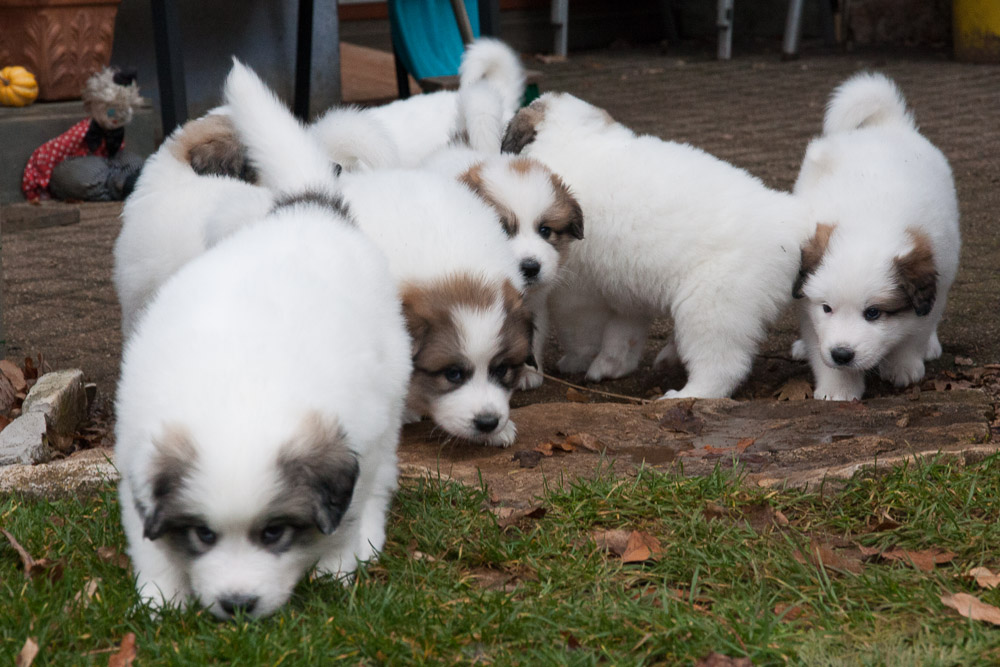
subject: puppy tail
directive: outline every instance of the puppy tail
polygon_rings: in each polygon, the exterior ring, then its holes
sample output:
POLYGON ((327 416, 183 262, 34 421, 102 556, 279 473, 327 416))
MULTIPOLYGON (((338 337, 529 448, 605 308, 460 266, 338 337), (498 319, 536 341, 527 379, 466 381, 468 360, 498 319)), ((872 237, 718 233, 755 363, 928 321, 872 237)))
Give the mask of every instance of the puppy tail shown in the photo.
POLYGON ((506 43, 496 39, 480 38, 466 48, 459 68, 460 92, 481 81, 487 82, 495 91, 507 120, 519 107, 524 94, 526 77, 520 58, 506 43))
POLYGON ((906 101, 899 89, 891 79, 880 73, 859 73, 841 84, 833 93, 827 106, 823 130, 825 135, 867 127, 896 124, 914 127, 913 117, 907 109, 906 101))
POLYGON ((499 154, 507 115, 504 108, 504 102, 500 93, 486 81, 482 80, 459 89, 459 114, 454 141, 467 143, 469 147, 477 151, 490 154, 499 154))
POLYGON ((355 107, 345 107, 330 110, 309 127, 309 132, 326 153, 328 157, 349 172, 362 171, 392 167, 400 164, 399 150, 397 145, 381 122, 355 107))
POLYGON ((312 192, 336 199, 338 190, 336 175, 340 167, 331 162, 300 123, 253 71, 234 58, 233 67, 225 83, 224 94, 236 132, 247 147, 250 160, 257 170, 261 184, 279 195, 295 195, 305 192, 312 192))

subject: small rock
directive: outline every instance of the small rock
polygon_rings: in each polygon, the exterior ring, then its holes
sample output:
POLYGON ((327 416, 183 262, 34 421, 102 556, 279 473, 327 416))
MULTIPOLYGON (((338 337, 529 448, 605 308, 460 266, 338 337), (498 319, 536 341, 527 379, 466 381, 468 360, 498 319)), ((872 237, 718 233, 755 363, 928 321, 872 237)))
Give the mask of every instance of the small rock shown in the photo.
POLYGON ((49 461, 54 455, 49 444, 47 422, 44 412, 31 412, 18 417, 0 432, 0 466, 15 464, 25 464, 30 465, 49 461))
POLYGON ((33 412, 40 412, 44 414, 53 433, 62 436, 72 436, 86 416, 87 408, 87 399, 83 381, 83 372, 77 368, 47 373, 39 378, 27 395, 22 405, 22 414, 33 412))

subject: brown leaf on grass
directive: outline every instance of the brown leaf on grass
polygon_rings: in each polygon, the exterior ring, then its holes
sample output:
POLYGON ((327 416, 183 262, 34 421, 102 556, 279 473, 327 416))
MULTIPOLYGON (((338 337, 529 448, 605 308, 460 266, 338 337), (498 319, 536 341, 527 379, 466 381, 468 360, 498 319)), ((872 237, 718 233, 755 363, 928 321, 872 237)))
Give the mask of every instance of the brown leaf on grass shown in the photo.
POLYGON ((6 415, 13 409, 20 406, 21 399, 18 398, 18 392, 8 378, 4 374, 0 373, 0 414, 6 415))
POLYGON ((116 565, 121 568, 127 570, 130 566, 130 560, 127 555, 123 554, 110 546, 102 546, 97 548, 96 552, 98 556, 102 561, 116 565))
POLYGON ((619 529, 613 529, 609 530, 595 530, 591 532, 591 537, 599 549, 605 550, 616 555, 621 556, 627 548, 630 535, 630 531, 619 529))
POLYGON ((953 359, 956 366, 968 366, 970 367, 974 365, 974 361, 968 357, 957 356, 953 359))
POLYGON ((704 517, 708 520, 718 519, 730 515, 729 510, 719 504, 712 502, 707 502, 703 512, 704 517))
POLYGON ((417 549, 418 544, 417 540, 414 538, 409 541, 406 550, 411 559, 418 561, 423 560, 430 562, 434 562, 438 560, 433 556, 417 549))
POLYGON ((941 603, 957 611, 961 616, 975 620, 988 622, 995 625, 1000 625, 1000 608, 983 602, 973 595, 962 593, 940 595, 941 603))
POLYGON ((15 667, 28 667, 32 664, 40 649, 35 638, 28 637, 25 642, 21 650, 15 658, 15 667))
POLYGON ((4 535, 10 544, 18 554, 23 565, 25 578, 30 579, 40 574, 46 573, 49 579, 54 582, 62 578, 63 570, 63 564, 61 560, 53 561, 47 558, 34 559, 22 545, 15 539, 13 535, 6 530, 0 528, 0 532, 4 535))
POLYGON ((131 667, 136 657, 137 652, 136 647, 136 635, 130 631, 124 637, 121 642, 119 650, 110 656, 108 662, 108 667, 131 667))
POLYGON ((10 382, 16 392, 23 392, 27 391, 27 384, 24 373, 14 362, 5 359, 0 361, 0 371, 10 382))
POLYGON ((72 600, 68 601, 63 608, 63 614, 71 613, 74 609, 86 609, 96 593, 101 580, 100 578, 92 578, 86 580, 83 588, 75 594, 72 600))
POLYGON ((577 447, 600 453, 606 448, 606 445, 595 436, 587 433, 576 433, 569 435, 566 439, 564 443, 577 447))
POLYGON ((735 658, 722 654, 713 651, 713 652, 702 658, 695 664, 695 667, 753 667, 753 662, 747 657, 735 658))
POLYGON ((632 531, 628 538, 625 551, 621 554, 623 563, 645 562, 651 560, 658 560, 663 553, 663 548, 658 540, 654 537, 646 533, 637 531, 632 531))
POLYGON ((982 567, 977 567, 969 571, 967 576, 974 578, 977 584, 982 588, 991 589, 997 588, 1000 584, 1000 573, 993 573, 988 568, 982 567))
POLYGON ((949 551, 936 548, 926 550, 914 551, 896 549, 879 554, 881 558, 894 561, 898 561, 911 564, 918 569, 925 572, 933 571, 936 565, 948 563, 956 557, 956 553, 949 551))
POLYGON ((804 608, 798 605, 793 605, 781 603, 777 603, 773 609, 774 615, 780 617, 781 621, 786 622, 794 621, 802 617, 807 612, 804 608))
POLYGON ((556 451, 567 452, 573 452, 575 448, 573 445, 565 442, 560 442, 546 441, 535 446, 533 451, 536 451, 547 457, 552 456, 556 451))
POLYGON ((799 549, 793 553, 793 557, 800 563, 809 563, 817 567, 822 567, 861 575, 864 569, 861 561, 850 554, 836 551, 830 545, 813 540, 805 555, 799 549))
POLYGON ((517 461, 520 468, 536 468, 540 461, 542 456, 540 452, 533 450, 519 450, 521 451, 514 452, 512 460, 517 461))
POLYGON ((561 634, 566 641, 566 645, 568 649, 573 650, 580 649, 582 645, 580 641, 571 633, 567 631, 562 631, 561 634))
POLYGON ((553 443, 549 442, 544 442, 537 445, 532 450, 542 455, 550 458, 553 454, 553 443))
POLYGON ((26 381, 37 380, 38 376, 38 370, 35 366, 33 360, 29 357, 25 357, 24 364, 23 375, 26 381))
POLYGON ((788 520, 783 514, 777 511, 767 503, 755 503, 740 507, 744 519, 747 523, 755 532, 760 533, 764 532, 776 526, 783 526, 788 525, 788 520))
POLYGON ((661 427, 677 432, 686 433, 693 435, 700 435, 704 428, 705 424, 704 420, 694 415, 693 408, 696 399, 689 399, 679 403, 667 411, 661 419, 659 423, 661 427))
POLYGON ((773 396, 779 401, 790 401, 807 400, 813 398, 813 392, 811 383, 807 380, 802 378, 792 378, 781 387, 773 396))
POLYGON ((869 519, 870 529, 869 527, 870 532, 881 532, 897 529, 901 524, 891 517, 885 509, 881 510, 874 516, 869 519))
POLYGON ((543 517, 547 514, 547 508, 541 505, 535 505, 531 507, 522 509, 506 507, 491 508, 491 512, 497 517, 497 524, 501 529, 514 525, 524 519, 539 519, 543 517))
POLYGON ((571 402, 580 403, 590 403, 590 395, 571 387, 566 390, 566 399, 571 402))

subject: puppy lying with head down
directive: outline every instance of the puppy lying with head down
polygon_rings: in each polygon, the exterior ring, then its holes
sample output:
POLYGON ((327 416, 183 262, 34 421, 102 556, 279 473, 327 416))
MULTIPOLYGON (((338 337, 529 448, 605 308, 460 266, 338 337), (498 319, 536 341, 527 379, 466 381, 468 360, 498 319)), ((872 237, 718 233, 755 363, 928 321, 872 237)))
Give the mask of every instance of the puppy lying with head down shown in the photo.
POLYGON ((531 350, 532 330, 531 314, 522 298, 523 281, 518 263, 493 210, 458 182, 435 173, 412 170, 386 170, 343 176, 342 190, 360 227, 389 258, 390 269, 397 282, 412 342, 413 377, 407 402, 411 417, 428 415, 449 434, 477 442, 503 446, 513 443, 517 430, 509 415, 509 399, 531 350))
POLYGON ((795 297, 800 299, 801 340, 792 348, 795 356, 808 359, 816 379, 815 398, 838 400, 860 399, 864 392, 864 372, 877 368, 881 376, 901 388, 924 378, 924 361, 938 358, 942 351, 936 330, 943 313, 948 292, 957 271, 960 246, 959 217, 953 177, 945 156, 918 132, 901 93, 890 79, 878 74, 858 74, 836 89, 827 108, 823 134, 810 143, 794 190, 824 222, 802 252, 802 270, 795 286, 795 297))
POLYGON ((250 71, 236 64, 225 86, 235 125, 264 181, 279 195, 273 209, 183 266, 158 289, 125 349, 117 402, 116 460, 122 475, 119 488, 122 517, 141 597, 151 605, 199 603, 221 618, 269 615, 287 601, 300 577, 315 564, 320 572, 343 576, 377 553, 383 544, 385 515, 396 481, 395 453, 410 371, 409 339, 385 258, 354 225, 339 195, 332 169, 299 125, 250 71), (264 359, 272 371, 262 384, 257 364, 264 359))
POLYGON ((674 341, 659 356, 679 358, 688 372, 688 383, 680 390, 669 390, 663 397, 728 397, 750 371, 753 357, 768 326, 791 299, 790 290, 799 269, 800 248, 815 228, 802 204, 791 195, 770 190, 753 176, 694 147, 636 134, 613 120, 606 112, 568 94, 547 94, 520 111, 507 128, 503 150, 537 159, 559 175, 576 195, 587 223, 587 237, 570 245, 565 263, 566 279, 555 286, 548 300, 564 355, 557 366, 564 373, 585 372, 589 381, 621 377, 636 370, 652 319, 669 314, 674 319, 674 341))

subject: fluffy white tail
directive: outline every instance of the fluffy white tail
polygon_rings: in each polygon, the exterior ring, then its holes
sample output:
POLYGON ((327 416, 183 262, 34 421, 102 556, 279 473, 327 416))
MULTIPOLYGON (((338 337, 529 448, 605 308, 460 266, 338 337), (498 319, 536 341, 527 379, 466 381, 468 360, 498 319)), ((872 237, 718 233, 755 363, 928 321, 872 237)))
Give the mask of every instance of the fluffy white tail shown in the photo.
POLYGON ((827 106, 823 130, 824 134, 829 134, 857 129, 862 127, 892 124, 903 124, 913 127, 914 123, 912 116, 908 111, 905 99, 894 82, 883 74, 875 73, 860 73, 847 80, 834 91, 827 106))
POLYGON ((469 46, 463 55, 459 71, 460 76, 458 134, 466 133, 471 147, 482 152, 499 153, 502 136, 505 125, 518 109, 525 90, 525 71, 518 55, 505 43, 497 39, 481 38, 469 46))
POLYGON ((234 125, 240 138, 247 147, 251 161, 257 169, 263 185, 277 194, 288 195, 309 191, 315 191, 335 197, 338 191, 335 166, 322 151, 300 123, 253 71, 235 59, 233 67, 225 83, 224 96, 234 125))
POLYGON ((310 134, 317 140, 330 159, 339 164, 348 172, 386 168, 400 165, 400 159, 398 147, 386 128, 380 121, 356 107, 333 108, 314 123, 309 129, 310 134))

